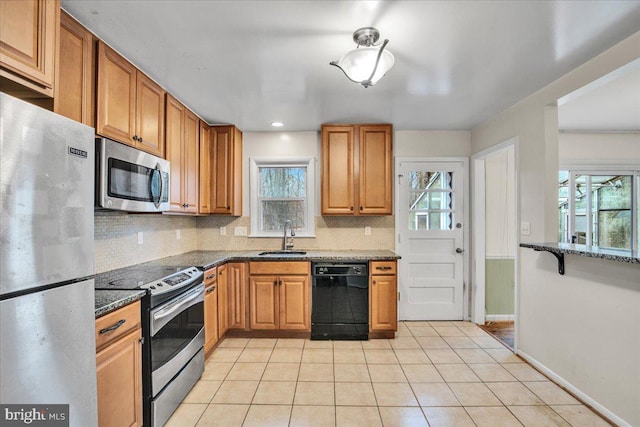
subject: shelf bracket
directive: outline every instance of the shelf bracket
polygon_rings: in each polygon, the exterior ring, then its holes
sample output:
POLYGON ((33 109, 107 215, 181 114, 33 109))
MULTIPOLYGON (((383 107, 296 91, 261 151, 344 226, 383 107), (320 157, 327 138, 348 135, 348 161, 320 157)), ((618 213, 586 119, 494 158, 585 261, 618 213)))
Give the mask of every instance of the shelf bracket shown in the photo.
POLYGON ((558 272, 561 276, 565 274, 564 253, 559 253, 552 251, 544 249, 537 249, 533 249, 538 252, 543 251, 550 253, 556 257, 558 262, 558 272))

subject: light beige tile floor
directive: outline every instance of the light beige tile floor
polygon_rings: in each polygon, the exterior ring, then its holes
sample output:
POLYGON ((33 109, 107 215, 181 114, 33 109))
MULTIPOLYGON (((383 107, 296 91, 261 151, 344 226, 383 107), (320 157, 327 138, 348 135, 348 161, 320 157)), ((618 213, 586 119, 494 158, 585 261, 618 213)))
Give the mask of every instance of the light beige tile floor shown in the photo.
POLYGON ((203 376, 168 422, 169 427, 232 426, 317 426, 321 427, 392 426, 458 427, 471 426, 608 426, 607 422, 530 366, 481 329, 469 322, 401 322, 395 340, 347 341, 313 341, 301 339, 252 339, 226 338, 207 360, 203 376))

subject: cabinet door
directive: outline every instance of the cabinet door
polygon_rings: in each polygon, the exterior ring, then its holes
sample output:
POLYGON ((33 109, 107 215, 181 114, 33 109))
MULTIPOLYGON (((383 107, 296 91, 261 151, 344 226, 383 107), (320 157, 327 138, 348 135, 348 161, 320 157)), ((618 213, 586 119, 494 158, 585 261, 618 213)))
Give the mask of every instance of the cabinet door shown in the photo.
POLYGON ((212 285, 205 290, 204 313, 205 335, 205 353, 210 351, 209 350, 214 346, 218 340, 218 294, 216 285, 212 285))
POLYGON ((98 73, 96 111, 97 118, 96 133, 126 144, 135 145, 133 138, 135 130, 136 86, 136 68, 104 43, 98 42, 98 73))
POLYGON ((54 70, 56 59, 56 48, 60 11, 60 0, 34 0, 6 1, 2 0, 0 4, 0 76, 18 82, 52 98, 54 83, 54 70))
POLYGON ((310 330, 309 290, 309 276, 299 276, 281 276, 279 279, 279 328, 291 330, 310 330))
POLYGON ((372 275, 370 287, 370 331, 393 331, 397 330, 397 284, 395 275, 372 275))
POLYGON ((386 215, 392 214, 392 158, 391 125, 361 125, 359 129, 359 214, 386 215))
POLYGON ((246 287, 245 278, 246 264, 242 263, 232 263, 227 264, 228 278, 229 306, 229 328, 234 329, 246 329, 246 287))
POLYGON ((215 184, 212 174, 212 164, 211 141, 210 139, 211 135, 210 127, 204 122, 200 120, 200 127, 199 172, 200 179, 199 184, 199 207, 198 212, 204 214, 211 213, 211 195, 212 188, 215 184))
POLYGON ((221 214, 229 214, 231 210, 231 203, 230 184, 232 177, 231 164, 230 160, 231 156, 232 140, 233 135, 231 126, 212 127, 212 141, 213 157, 214 179, 214 187, 212 205, 212 213, 221 214))
POLYGON ((322 126, 322 196, 322 215, 349 215, 354 213, 355 206, 354 201, 354 131, 352 126, 322 126))
POLYGON ((228 307, 229 303, 228 294, 228 282, 227 265, 218 266, 218 276, 217 280, 218 286, 218 335, 219 339, 223 337, 226 332, 229 328, 229 322, 228 307))
POLYGON ((140 341, 142 336, 140 327, 133 332, 116 341, 101 351, 96 356, 96 360, 98 403, 98 425, 103 427, 142 426, 142 398, 141 345, 140 341))
POLYGON ((92 127, 94 126, 95 89, 94 84, 95 65, 94 52, 94 35, 62 10, 61 14, 58 50, 59 62, 56 78, 54 102, 54 112, 92 127))
POLYGON ((183 212, 183 184, 182 180, 183 160, 184 115, 185 107, 174 98, 167 94, 166 101, 166 159, 171 162, 170 171, 170 211, 183 212))
POLYGON ((278 298, 279 300, 278 289, 278 276, 272 275, 251 276, 250 281, 250 328, 256 330, 262 330, 267 329, 269 330, 278 329, 279 323, 278 298))
POLYGON ((183 165, 183 201, 185 205, 184 212, 193 213, 198 213, 198 192, 199 170, 199 139, 200 127, 198 117, 189 110, 185 108, 184 126, 185 124, 184 137, 184 150, 183 154, 184 158, 183 165))
POLYGON ((164 138, 165 125, 164 121, 165 115, 165 91, 157 84, 138 70, 137 75, 136 116, 136 129, 135 134, 137 138, 136 145, 140 149, 158 156, 164 158, 165 154, 165 136, 164 138))

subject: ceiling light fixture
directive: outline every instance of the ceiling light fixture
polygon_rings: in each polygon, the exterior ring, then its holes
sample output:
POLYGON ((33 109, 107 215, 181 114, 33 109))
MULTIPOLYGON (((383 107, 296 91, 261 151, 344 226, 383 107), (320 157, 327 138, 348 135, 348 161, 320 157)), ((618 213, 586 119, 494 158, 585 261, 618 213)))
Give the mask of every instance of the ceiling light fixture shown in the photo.
POLYGON ((394 57, 385 47, 390 41, 386 38, 381 45, 376 46, 375 43, 380 39, 380 33, 376 28, 370 27, 364 27, 357 30, 353 33, 353 39, 357 45, 356 49, 349 51, 338 61, 333 61, 329 64, 339 68, 346 76, 349 80, 362 85, 366 88, 377 83, 394 65, 394 57))
POLYGON ((284 124, 281 122, 273 122, 270 124, 274 127, 282 127, 284 124))

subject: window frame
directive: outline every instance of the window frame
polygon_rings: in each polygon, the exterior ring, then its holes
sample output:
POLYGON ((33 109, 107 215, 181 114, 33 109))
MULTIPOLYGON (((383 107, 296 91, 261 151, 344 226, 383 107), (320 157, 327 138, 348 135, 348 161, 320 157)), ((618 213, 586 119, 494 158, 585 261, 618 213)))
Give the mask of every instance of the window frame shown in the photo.
POLYGON ((265 231, 261 230, 260 226, 262 219, 259 215, 260 194, 259 196, 260 182, 259 171, 261 167, 300 167, 306 169, 306 197, 305 228, 295 230, 295 237, 316 237, 315 232, 315 164, 315 158, 311 157, 298 157, 294 158, 250 158, 250 232, 249 237, 282 238, 283 234, 282 231, 265 231))
MULTIPOLYGON (((563 164, 559 166, 559 171, 564 171, 568 172, 568 212, 569 220, 567 224, 567 235, 572 236, 575 232, 575 198, 576 186, 575 177, 581 175, 585 177, 590 186, 591 181, 590 177, 594 175, 626 175, 631 176, 631 205, 630 209, 631 219, 631 230, 630 241, 632 250, 640 250, 640 212, 639 208, 640 198, 640 169, 636 165, 620 164, 607 165, 563 164)), ((586 207, 585 211, 587 227, 586 238, 586 246, 592 245, 592 224, 593 220, 590 207, 591 205, 591 193, 587 192, 586 207)), ((628 250, 630 249, 610 248, 617 250, 628 250)))

